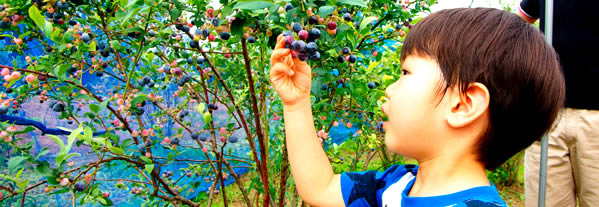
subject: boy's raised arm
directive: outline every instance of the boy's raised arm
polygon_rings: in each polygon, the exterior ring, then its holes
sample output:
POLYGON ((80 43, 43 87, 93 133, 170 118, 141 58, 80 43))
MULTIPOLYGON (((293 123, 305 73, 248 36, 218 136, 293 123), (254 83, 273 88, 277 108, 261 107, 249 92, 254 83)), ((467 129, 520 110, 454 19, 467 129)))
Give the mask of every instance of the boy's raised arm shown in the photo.
POLYGON ((288 155, 292 173, 299 193, 303 200, 312 205, 317 206, 344 206, 339 175, 335 175, 325 153, 316 136, 310 100, 311 76, 311 67, 306 63, 290 56, 291 50, 284 48, 285 42, 284 37, 279 35, 276 46, 271 56, 271 64, 270 81, 277 92, 280 96, 283 103, 286 140, 288 155))

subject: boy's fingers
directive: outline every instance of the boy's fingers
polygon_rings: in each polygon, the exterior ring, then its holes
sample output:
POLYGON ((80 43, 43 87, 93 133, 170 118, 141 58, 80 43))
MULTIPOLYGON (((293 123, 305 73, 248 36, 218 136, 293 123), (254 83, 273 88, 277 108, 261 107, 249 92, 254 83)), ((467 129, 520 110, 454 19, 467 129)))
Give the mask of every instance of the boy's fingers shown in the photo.
POLYGON ((282 34, 278 36, 277 39, 277 44, 275 45, 275 49, 284 48, 285 46, 285 42, 284 38, 285 39, 283 35, 282 34))
POLYGON ((273 50, 272 54, 271 55, 271 62, 273 63, 282 61, 280 59, 285 56, 290 54, 290 50, 286 48, 280 48, 282 49, 277 49, 273 50))
POLYGON ((307 62, 299 60, 298 58, 293 58, 293 62, 294 66, 298 72, 303 73, 309 74, 310 72, 310 67, 307 63, 307 62))
POLYGON ((294 75, 295 72, 288 66, 282 63, 277 63, 271 68, 270 77, 271 83, 275 84, 276 83, 281 79, 284 78, 294 75))

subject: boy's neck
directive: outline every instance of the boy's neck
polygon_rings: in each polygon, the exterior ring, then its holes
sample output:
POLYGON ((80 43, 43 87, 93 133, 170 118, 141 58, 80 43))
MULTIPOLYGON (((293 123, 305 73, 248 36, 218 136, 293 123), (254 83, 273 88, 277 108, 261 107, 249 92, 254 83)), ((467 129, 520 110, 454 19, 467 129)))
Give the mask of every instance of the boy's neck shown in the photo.
POLYGON ((459 155, 448 153, 443 153, 443 155, 437 156, 431 159, 419 161, 419 167, 415 182, 410 191, 408 196, 415 197, 419 197, 436 196, 450 194, 476 187, 490 185, 486 175, 484 165, 477 161, 476 157, 470 154, 466 155, 459 155))

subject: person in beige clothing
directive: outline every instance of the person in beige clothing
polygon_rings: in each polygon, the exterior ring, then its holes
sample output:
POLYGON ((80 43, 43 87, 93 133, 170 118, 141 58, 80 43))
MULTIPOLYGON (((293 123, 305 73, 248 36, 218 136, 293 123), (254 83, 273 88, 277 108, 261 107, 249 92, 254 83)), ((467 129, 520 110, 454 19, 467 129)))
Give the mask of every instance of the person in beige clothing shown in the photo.
MULTIPOLYGON (((553 207, 574 207, 578 205, 582 207, 594 207, 599 206, 599 82, 599 64, 595 58, 599 57, 599 13, 595 11, 599 6, 599 1, 585 0, 552 0, 554 5, 553 17, 553 35, 552 44, 558 54, 566 82, 566 108, 562 109, 556 125, 548 134, 548 154, 547 169, 546 206, 553 207)), ((540 142, 537 141, 526 150, 525 161, 525 191, 526 207, 538 207, 538 200, 540 153, 540 142)), ((518 15, 531 24, 540 18, 540 28, 544 28, 544 22, 545 0, 522 0, 519 6, 518 15)))

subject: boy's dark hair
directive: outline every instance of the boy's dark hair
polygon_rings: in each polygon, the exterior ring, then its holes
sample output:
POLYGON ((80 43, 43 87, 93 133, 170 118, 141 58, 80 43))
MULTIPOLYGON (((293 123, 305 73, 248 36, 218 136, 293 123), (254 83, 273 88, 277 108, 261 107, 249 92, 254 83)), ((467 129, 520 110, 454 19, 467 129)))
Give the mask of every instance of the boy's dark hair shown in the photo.
POLYGON ((564 103, 565 91, 564 79, 555 52, 551 46, 545 42, 543 35, 535 28, 514 14, 497 9, 487 8, 461 8, 438 11, 421 20, 409 33, 405 40, 401 54, 402 62, 408 55, 426 55, 436 60, 440 67, 446 84, 438 88, 441 95, 451 87, 458 86, 460 93, 464 93, 469 83, 478 82, 483 84, 488 88, 490 95, 489 111, 490 115, 490 122, 484 134, 477 144, 476 151, 485 168, 491 170, 497 168, 509 158, 527 147, 542 136, 552 125, 564 103))

